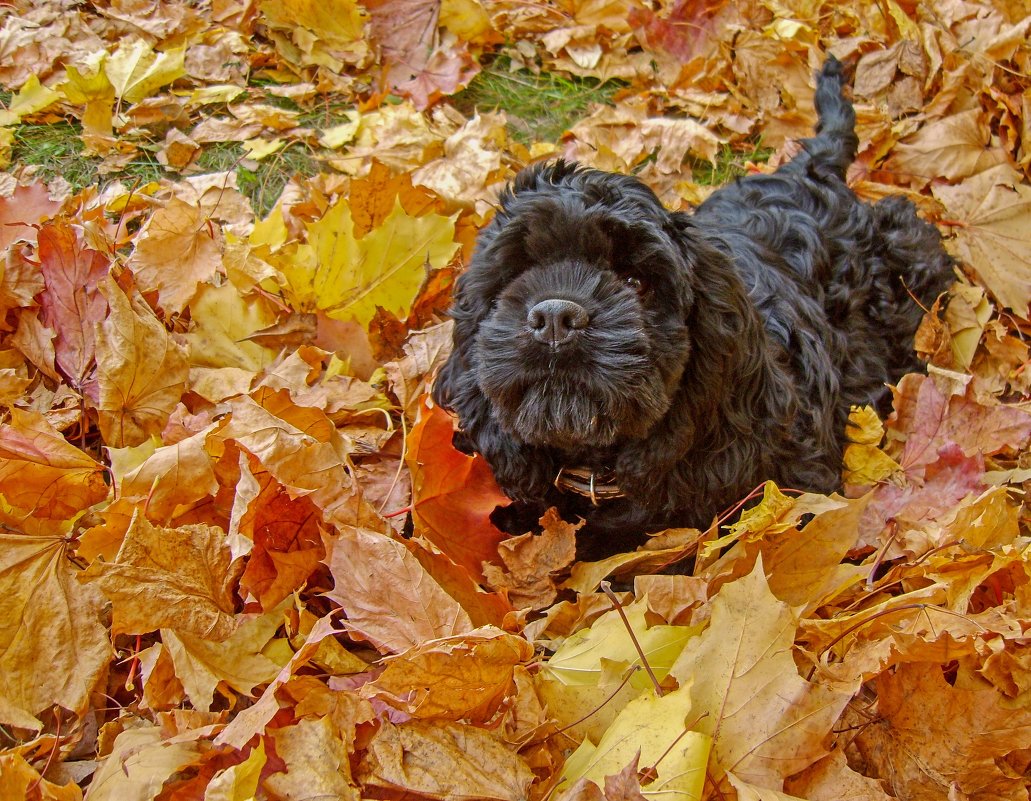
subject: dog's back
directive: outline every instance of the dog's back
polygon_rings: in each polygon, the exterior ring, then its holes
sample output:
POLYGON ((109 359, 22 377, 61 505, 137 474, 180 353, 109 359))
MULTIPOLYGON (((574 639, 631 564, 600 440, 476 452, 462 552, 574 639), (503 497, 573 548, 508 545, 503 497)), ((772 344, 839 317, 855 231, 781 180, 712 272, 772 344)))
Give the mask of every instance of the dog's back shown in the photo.
POLYGON ((953 262, 943 249, 937 228, 919 218, 911 202, 896 195, 870 205, 859 200, 845 183, 846 171, 858 152, 854 108, 845 96, 842 64, 831 55, 818 75, 815 97, 818 120, 816 136, 801 141, 802 152, 772 174, 747 177, 718 191, 692 216, 695 224, 714 234, 717 245, 734 256, 741 278, 765 321, 768 333, 786 349, 802 372, 810 370, 815 361, 830 364, 841 378, 841 387, 811 387, 813 391, 840 393, 844 415, 849 406, 887 398, 884 383, 894 383, 905 373, 918 367, 912 340, 924 312, 949 285, 953 262), (827 330, 825 342, 813 343, 794 336, 815 326, 827 330))

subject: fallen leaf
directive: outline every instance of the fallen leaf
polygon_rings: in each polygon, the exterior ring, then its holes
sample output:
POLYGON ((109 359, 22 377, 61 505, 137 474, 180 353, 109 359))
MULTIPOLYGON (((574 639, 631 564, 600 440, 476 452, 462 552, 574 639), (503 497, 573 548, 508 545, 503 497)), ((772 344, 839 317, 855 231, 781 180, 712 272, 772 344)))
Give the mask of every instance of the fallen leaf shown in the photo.
POLYGON ((303 719, 293 725, 275 729, 272 733, 276 746, 276 753, 286 762, 286 770, 270 774, 263 782, 269 791, 284 799, 300 799, 313 797, 331 798, 337 801, 358 801, 361 797, 352 777, 347 744, 329 717, 322 717, 315 720, 303 719))
POLYGON ((497 486, 489 467, 482 456, 466 456, 452 447, 453 423, 451 417, 439 407, 431 406, 424 400, 416 423, 409 435, 407 459, 413 482, 413 517, 417 530, 476 578, 482 576, 483 562, 497 562, 497 545, 506 536, 490 522, 489 516, 497 506, 507 505, 510 501, 497 486))
POLYGON ((877 718, 857 734, 856 742, 870 769, 906 797, 919 801, 944 798, 958 791, 972 801, 1007 800, 1021 798, 1026 790, 1023 779, 998 770, 997 765, 1011 753, 1031 747, 1031 713, 1022 708, 1006 708, 994 690, 954 687, 945 681, 939 664, 901 665, 896 671, 883 674, 878 681, 877 718), (991 737, 984 737, 986 730, 993 733, 991 737))
POLYGON ((100 286, 110 310, 108 318, 98 326, 96 346, 99 425, 105 442, 115 447, 138 444, 161 431, 186 388, 188 363, 185 349, 174 340, 137 292, 127 296, 112 278, 100 286))
POLYGON ((182 684, 193 707, 207 712, 213 702, 216 689, 221 683, 242 695, 250 696, 255 686, 269 682, 277 676, 282 667, 266 655, 276 630, 282 625, 284 608, 280 607, 258 616, 239 616, 235 622, 235 628, 229 636, 220 640, 212 640, 182 631, 163 629, 161 635, 175 669, 175 674, 182 684))
POLYGON ((960 223, 955 229, 955 239, 946 240, 946 245, 952 253, 972 267, 1001 304, 1024 316, 1028 310, 1028 299, 1031 294, 1031 207, 1031 187, 1008 165, 999 165, 954 186, 937 185, 931 188, 934 194, 946 207, 950 216, 960 223))
POLYGON ((58 521, 69 519, 105 499, 110 490, 104 477, 105 467, 71 444, 39 414, 12 407, 8 424, 0 424, 0 490, 5 502, 23 514, 58 521))
POLYGON ((56 704, 80 717, 85 714, 92 694, 103 686, 113 654, 104 619, 104 601, 96 589, 80 583, 77 578, 81 573, 68 558, 68 542, 62 536, 32 536, 0 532, 0 612, 9 624, 0 629, 0 672, 5 677, 0 690, 0 720, 7 724, 32 730, 41 728, 36 717, 51 725, 51 714, 43 714, 56 704))
POLYGON ((173 198, 152 215, 138 239, 129 265, 137 277, 142 292, 158 290, 159 305, 168 313, 180 313, 194 296, 199 284, 210 281, 221 267, 220 233, 198 208, 173 198))
POLYGON ((117 97, 126 103, 137 103, 154 94, 161 88, 185 74, 184 63, 185 47, 171 48, 163 52, 156 52, 141 38, 122 43, 104 62, 104 70, 114 89, 117 97))
POLYGON ((467 614, 433 579, 401 543, 383 534, 350 526, 341 528, 339 535, 327 544, 327 563, 337 586, 325 594, 343 607, 350 628, 382 652, 401 653, 425 641, 462 634, 474 630, 467 614))
POLYGON ((384 223, 359 239, 354 238, 349 206, 344 198, 333 207, 317 222, 309 225, 309 240, 318 260, 313 283, 319 306, 331 317, 342 319, 355 318, 362 326, 367 326, 378 306, 382 306, 404 318, 425 278, 426 270, 444 267, 459 246, 453 241, 455 219, 433 214, 417 217, 407 215, 398 201, 384 223))
POLYGON ((379 700, 420 719, 461 720, 483 724, 489 723, 514 688, 514 670, 517 665, 528 662, 533 656, 533 648, 526 640, 494 628, 484 628, 452 637, 439 638, 415 647, 386 660, 384 672, 362 690, 365 696, 379 700))
POLYGON ((358 776, 364 786, 380 787, 386 790, 413 792, 433 797, 467 797, 503 801, 523 801, 534 776, 530 769, 512 749, 483 729, 451 722, 410 721, 399 725, 384 724, 373 738, 359 766, 358 776))
POLYGON ((171 529, 152 525, 137 511, 114 562, 95 561, 82 575, 83 582, 96 582, 98 589, 113 603, 112 633, 144 634, 164 627, 214 641, 226 640, 237 628, 233 590, 237 577, 237 569, 231 566, 229 552, 223 531, 207 525, 189 525, 171 529))
POLYGON ((43 324, 55 332, 54 344, 57 365, 77 390, 82 387, 92 367, 95 354, 95 328, 107 315, 107 301, 98 289, 108 272, 108 259, 100 253, 87 247, 81 235, 67 222, 55 222, 43 226, 38 232, 40 269, 47 287, 40 297, 43 324))
POLYGON ((586 741, 568 761, 563 776, 564 784, 586 778, 600 785, 609 777, 616 774, 636 757, 648 767, 654 766, 656 776, 640 788, 644 799, 661 799, 673 796, 697 801, 701 799, 712 740, 710 736, 691 730, 695 715, 691 707, 690 687, 686 685, 659 697, 651 690, 631 700, 619 713, 595 748, 586 741))
POLYGON ((201 743, 183 738, 167 743, 159 726, 140 723, 119 733, 114 741, 111 752, 93 776, 86 798, 90 801, 151 801, 156 798, 169 778, 198 758, 201 753, 201 743))
POLYGON ((683 684, 690 684, 691 710, 699 719, 695 729, 713 738, 713 755, 708 769, 715 782, 722 782, 728 772, 750 783, 765 787, 781 787, 785 778, 800 771, 826 754, 825 740, 852 694, 801 679, 792 652, 798 620, 789 606, 772 596, 759 558, 751 574, 724 585, 713 600, 710 625, 699 637, 690 640, 669 672, 683 684))
POLYGON ((937 177, 952 181, 960 181, 1005 163, 1005 154, 1000 148, 990 148, 987 128, 980 109, 971 109, 928 123, 913 136, 897 145, 887 166, 914 184, 924 186, 937 177))

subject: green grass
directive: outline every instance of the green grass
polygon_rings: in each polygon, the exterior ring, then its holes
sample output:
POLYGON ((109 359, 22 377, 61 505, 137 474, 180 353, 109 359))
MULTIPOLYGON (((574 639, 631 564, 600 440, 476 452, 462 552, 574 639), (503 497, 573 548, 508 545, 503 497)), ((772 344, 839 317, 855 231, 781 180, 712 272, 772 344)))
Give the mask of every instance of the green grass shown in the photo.
MULTIPOLYGON (((510 134, 517 141, 527 146, 536 141, 556 142, 564 131, 589 114, 592 103, 610 103, 621 84, 611 81, 601 85, 594 80, 525 71, 509 72, 506 59, 501 58, 486 67, 465 90, 452 99, 458 109, 468 115, 478 110, 502 109, 508 114, 510 134)), ((36 167, 36 174, 45 181, 62 176, 76 192, 91 184, 119 180, 144 183, 164 177, 176 179, 178 174, 163 167, 155 158, 156 145, 137 142, 139 149, 131 162, 120 173, 100 174, 100 158, 84 153, 80 125, 72 121, 45 124, 28 123, 15 126, 12 148, 12 163, 36 167)), ((195 164, 202 172, 236 171, 238 186, 259 216, 265 216, 274 205, 287 181, 295 175, 313 176, 323 169, 321 152, 297 141, 256 164, 246 161, 240 142, 205 144, 195 164)), ((263 102, 299 112, 298 124, 319 132, 345 122, 353 104, 332 96, 323 98, 309 109, 265 91, 263 102)))
POLYGON ((240 191, 248 197, 255 212, 260 217, 265 217, 274 206, 288 180, 295 175, 310 177, 316 175, 321 169, 320 162, 306 146, 300 143, 294 143, 260 161, 254 171, 241 164, 237 169, 237 180, 240 191))
POLYGON ((693 179, 695 183, 707 186, 720 186, 746 174, 748 162, 758 164, 765 163, 773 155, 774 149, 761 147, 761 142, 744 142, 734 145, 723 145, 717 155, 715 164, 702 160, 689 159, 693 179))
POLYGON ((621 87, 620 83, 611 81, 601 84, 595 80, 569 77, 548 73, 534 74, 525 70, 509 72, 507 59, 500 58, 480 71, 467 88, 452 98, 453 105, 466 116, 478 111, 504 110, 508 116, 509 133, 514 139, 527 147, 534 142, 556 142, 564 131, 589 114, 590 106, 595 103, 611 104, 613 96, 621 87))
POLYGON ((46 182, 59 176, 63 178, 77 191, 96 181, 98 160, 83 153, 84 148, 80 137, 81 127, 66 121, 46 124, 24 124, 15 126, 11 157, 12 163, 36 167, 36 174, 46 182))

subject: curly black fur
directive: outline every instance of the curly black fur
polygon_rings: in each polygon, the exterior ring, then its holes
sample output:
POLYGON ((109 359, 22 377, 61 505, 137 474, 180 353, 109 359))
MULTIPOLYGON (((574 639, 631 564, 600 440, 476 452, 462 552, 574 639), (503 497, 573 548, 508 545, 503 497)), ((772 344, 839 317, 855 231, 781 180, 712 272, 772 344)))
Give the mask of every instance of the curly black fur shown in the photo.
POLYGON ((842 94, 841 65, 831 57, 817 78, 818 135, 802 142, 803 153, 772 174, 748 177, 718 191, 692 215, 668 212, 648 188, 632 177, 585 169, 561 161, 524 170, 502 195, 500 212, 481 233, 471 266, 459 280, 453 309, 455 350, 436 381, 434 398, 460 418, 457 446, 484 454, 503 490, 535 511, 553 503, 568 514, 584 516, 593 531, 623 534, 673 525, 702 525, 766 478, 799 490, 830 491, 839 486, 846 417, 852 404, 877 403, 903 374, 919 366, 910 345, 923 311, 946 288, 953 269, 935 228, 919 219, 909 201, 895 196, 872 205, 860 202, 844 183, 845 170, 857 153, 854 110, 842 94), (554 489, 553 482, 561 467, 580 466, 613 470, 624 497, 599 503, 554 489))

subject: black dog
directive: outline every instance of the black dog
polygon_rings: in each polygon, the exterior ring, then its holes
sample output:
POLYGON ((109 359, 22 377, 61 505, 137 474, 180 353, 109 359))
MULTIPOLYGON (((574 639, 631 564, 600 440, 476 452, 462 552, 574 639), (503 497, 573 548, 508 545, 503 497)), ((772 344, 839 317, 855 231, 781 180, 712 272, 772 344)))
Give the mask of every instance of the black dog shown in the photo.
POLYGON ((459 280, 453 309, 455 350, 436 381, 434 398, 459 416, 458 448, 483 453, 503 490, 533 515, 554 503, 568 516, 584 516, 590 531, 622 537, 673 525, 703 525, 766 478, 786 487, 825 492, 839 487, 847 415, 853 404, 879 403, 902 374, 918 367, 911 341, 923 312, 948 285, 953 268, 934 227, 918 218, 910 202, 895 196, 872 205, 858 201, 843 179, 858 148, 854 110, 842 94, 841 63, 830 57, 816 80, 817 137, 802 141, 803 152, 772 174, 748 177, 718 191, 691 215, 667 212, 653 193, 636 179, 559 162, 525 169, 502 195, 500 211, 481 233, 472 265, 459 280))

